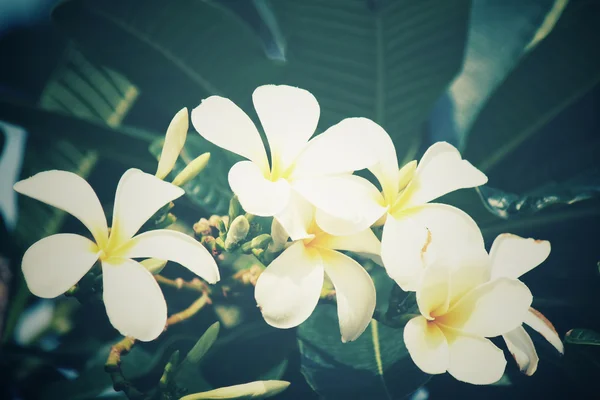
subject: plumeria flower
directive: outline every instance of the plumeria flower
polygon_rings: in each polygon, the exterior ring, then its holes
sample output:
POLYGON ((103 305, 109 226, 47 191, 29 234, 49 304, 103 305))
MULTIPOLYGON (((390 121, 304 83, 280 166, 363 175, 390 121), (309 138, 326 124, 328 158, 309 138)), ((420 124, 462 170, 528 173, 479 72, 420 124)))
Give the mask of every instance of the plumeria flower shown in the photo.
MULTIPOLYGON (((550 253, 551 247, 548 241, 535 240, 531 238, 527 239, 511 234, 501 234, 495 240, 490 250, 491 272, 491 279, 506 278, 517 279, 546 260, 550 253)), ((503 335, 508 348, 522 371, 527 375, 532 375, 536 371, 539 359, 533 343, 523 326, 519 326, 503 335)), ((564 350, 564 346, 552 324, 537 310, 531 308, 525 316, 524 323, 540 333, 562 354, 564 350)))
POLYGON ((412 161, 399 170, 395 148, 390 137, 381 127, 373 123, 371 127, 371 136, 377 137, 376 144, 381 151, 379 163, 369 168, 381 185, 381 191, 365 179, 357 176, 339 176, 335 178, 336 182, 315 180, 301 183, 297 190, 318 208, 317 223, 324 230, 332 234, 347 234, 365 229, 373 224, 384 224, 381 256, 388 274, 406 291, 415 291, 423 271, 425 250, 431 255, 437 252, 452 254, 442 249, 435 249, 429 245, 435 236, 443 237, 444 241, 433 242, 461 252, 470 248, 483 246, 483 238, 475 222, 465 213, 459 209, 445 204, 429 203, 437 198, 458 189, 475 187, 487 183, 487 177, 467 161, 462 159, 457 149, 445 142, 438 142, 429 147, 419 162, 412 161), (324 191, 326 187, 335 187, 333 194, 324 191))
POLYGON ((354 341, 365 330, 371 320, 375 306, 375 289, 372 279, 360 264, 337 250, 352 251, 358 253, 379 254, 381 244, 370 229, 349 236, 332 236, 322 231, 316 224, 314 218, 314 207, 296 194, 292 200, 302 216, 307 217, 301 221, 308 237, 293 242, 264 270, 258 279, 255 290, 255 298, 266 322, 277 328, 292 328, 304 322, 311 314, 318 303, 326 275, 335 288, 342 342, 354 341))
POLYGON ((153 340, 164 330, 167 314, 166 304, 159 286, 151 273, 133 258, 152 258, 177 262, 211 283, 219 281, 219 273, 214 259, 200 243, 185 234, 171 230, 153 230, 134 236, 145 222, 157 212, 161 207, 184 194, 182 189, 137 169, 128 169, 121 178, 117 188, 113 212, 112 226, 109 230, 103 209, 91 186, 82 178, 71 172, 55 170, 39 173, 28 179, 16 183, 13 188, 18 192, 68 212, 81 221, 90 232, 94 240, 75 234, 56 234, 42 239, 32 245, 23 256, 22 268, 27 285, 33 294, 45 298, 57 297, 79 281, 99 259, 102 265, 103 287, 103 299, 110 322, 121 334, 134 337, 143 341, 153 340))
POLYGON ((489 280, 489 268, 485 265, 480 265, 480 254, 473 254, 463 258, 461 265, 448 266, 442 259, 426 268, 422 276, 421 284, 416 293, 417 301, 421 315, 410 320, 404 330, 404 340, 411 357, 417 366, 426 373, 433 374, 449 373, 458 380, 474 384, 490 384, 499 380, 504 373, 506 362, 503 351, 496 347, 488 338, 505 334, 519 327, 525 319, 532 301, 532 296, 528 288, 518 280, 505 277, 489 280))
MULTIPOLYGON (((316 130, 320 114, 319 104, 311 93, 303 89, 282 85, 266 85, 256 88, 252 97, 255 108, 267 138, 270 150, 270 163, 259 132, 250 118, 230 100, 219 96, 212 96, 204 100, 192 112, 192 124, 199 134, 212 143, 248 159, 237 163, 229 171, 229 183, 246 212, 260 216, 276 216, 294 240, 304 238, 308 235, 297 217, 299 210, 293 207, 292 197, 298 185, 311 180, 329 178, 363 169, 377 162, 379 147, 370 134, 373 122, 364 118, 348 118, 333 126, 317 137, 309 140, 316 130)), ((337 187, 324 185, 323 196, 336 191, 337 187)))

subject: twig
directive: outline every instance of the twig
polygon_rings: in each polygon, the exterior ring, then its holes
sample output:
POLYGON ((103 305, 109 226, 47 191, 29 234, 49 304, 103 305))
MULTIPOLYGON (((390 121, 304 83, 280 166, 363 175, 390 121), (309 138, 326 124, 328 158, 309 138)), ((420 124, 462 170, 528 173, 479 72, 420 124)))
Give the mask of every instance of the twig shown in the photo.
POLYGON ((207 293, 203 292, 202 296, 195 301, 186 309, 178 313, 174 314, 168 318, 165 329, 169 328, 168 327, 186 320, 192 317, 202 309, 206 305, 212 303, 207 293))
POLYGON ((184 289, 197 292, 204 293, 209 291, 208 286, 198 278, 194 278, 190 281, 186 281, 181 278, 177 278, 173 280, 162 276, 163 275, 155 275, 154 277, 159 284, 177 289, 184 289))
POLYGON ((105 364, 105 370, 110 376, 113 383, 113 387, 115 391, 121 391, 131 400, 144 398, 144 394, 138 390, 129 382, 125 378, 120 367, 121 360, 121 356, 126 355, 131 350, 135 343, 135 339, 129 336, 124 338, 120 341, 112 346, 107 360, 105 364))

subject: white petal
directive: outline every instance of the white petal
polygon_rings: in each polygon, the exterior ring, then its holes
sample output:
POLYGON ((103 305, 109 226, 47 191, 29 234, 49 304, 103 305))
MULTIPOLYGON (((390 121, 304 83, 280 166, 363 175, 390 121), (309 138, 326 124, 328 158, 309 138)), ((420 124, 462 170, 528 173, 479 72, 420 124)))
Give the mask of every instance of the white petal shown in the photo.
POLYGON ((265 148, 259 133, 254 124, 247 114, 230 100, 219 96, 211 96, 200 103, 192 112, 191 118, 193 126, 200 135, 211 143, 244 157, 256 163, 263 173, 269 173, 269 167, 265 148))
POLYGON ((410 320, 404 328, 404 341, 407 349, 414 363, 423 371, 429 374, 440 374, 446 372, 449 364, 449 348, 444 333, 439 329, 435 323, 429 322, 423 317, 419 316, 410 320))
POLYGON ((254 105, 268 140, 271 152, 273 170, 282 173, 290 167, 316 130, 320 114, 319 104, 311 93, 303 89, 285 85, 265 85, 257 88, 252 95, 254 105))
POLYGON ((539 265, 549 256, 551 248, 550 242, 546 241, 522 238, 516 235, 506 233, 498 236, 494 241, 490 250, 490 254, 492 269, 492 278, 502 277, 517 278, 539 265))
POLYGON ((274 220, 277 220, 293 241, 300 240, 314 236, 309 232, 313 223, 315 210, 313 205, 311 204, 299 194, 292 189, 290 196, 290 200, 287 206, 275 216, 274 220))
POLYGON ((103 282, 103 297, 108 317, 112 325, 124 336, 131 336, 142 341, 151 341, 158 337, 164 330, 167 318, 167 309, 165 300, 158 284, 151 273, 138 262, 127 259, 114 258, 102 262, 103 282))
POLYGON ((450 279, 449 269, 444 267, 429 266, 424 270, 420 286, 416 294, 417 302, 421 313, 426 319, 430 320, 437 316, 444 315, 447 311, 449 307, 449 302, 450 288, 452 283, 450 279))
POLYGON ((66 171, 52 170, 39 173, 14 185, 14 191, 58 208, 69 213, 81 221, 90 231, 99 245, 106 244, 108 237, 107 221, 102 207, 98 198, 89 183, 74 173, 66 171))
POLYGON ((523 323, 532 300, 531 292, 521 281, 505 278, 500 278, 475 288, 469 292, 444 315, 435 319, 439 323, 465 333, 487 337, 493 337, 509 332, 523 323))
POLYGON ((183 108, 174 116, 168 127, 166 134, 157 169, 156 176, 160 179, 164 179, 171 171, 174 166, 185 143, 189 126, 189 117, 187 108, 183 108))
POLYGON ((389 276, 405 291, 416 291, 419 285, 425 266, 423 250, 430 240, 430 234, 426 227, 411 218, 406 217, 401 219, 396 219, 389 214, 384 225, 381 246, 381 255, 384 266, 389 276))
POLYGON ((405 290, 415 290, 424 265, 424 261, 443 260, 443 264, 456 266, 476 263, 483 259, 487 259, 482 235, 477 225, 470 216, 459 209, 448 205, 432 203, 409 209, 402 213, 398 213, 393 217, 389 215, 384 226, 382 241, 382 258, 389 275, 405 290))
POLYGON ((387 199, 395 199, 400 189, 399 169, 396 151, 392 140, 388 133, 380 126, 371 120, 365 119, 361 119, 362 127, 364 134, 368 135, 375 145, 379 161, 368 169, 373 173, 380 183, 386 198, 387 199))
POLYGON ((296 242, 272 262, 259 277, 255 289, 255 298, 266 322, 274 327, 286 329, 294 327, 305 321, 311 314, 318 302, 324 279, 324 272, 321 259, 316 251, 305 248, 303 242, 296 242))
POLYGON ((448 372, 456 379, 464 382, 478 385, 491 384, 497 382, 503 375, 506 365, 506 360, 502 351, 489 340, 482 338, 460 335, 450 339, 447 334, 450 356, 450 361, 448 372))
POLYGON ((376 298, 375 286, 370 276, 361 265, 349 257, 336 251, 325 249, 320 249, 323 265, 327 274, 334 286, 336 293, 339 323, 343 342, 347 342, 355 340, 362 334, 370 322, 375 308, 376 298))
POLYGON ((155 176, 134 168, 125 171, 118 184, 115 199, 109 247, 114 248, 119 246, 131 238, 160 208, 183 195, 184 190, 172 184, 159 179, 155 176))
POLYGON ((554 327, 549 320, 544 317, 540 312, 532 308, 530 308, 528 313, 526 314, 524 322, 539 333, 562 354, 564 353, 564 345, 554 327))
POLYGON ((130 258, 154 258, 176 262, 185 267, 211 284, 216 283, 219 279, 219 271, 216 263, 213 257, 203 245, 193 238, 183 233, 172 230, 161 229, 146 232, 136 236, 124 246, 123 252, 118 254, 119 257, 130 258))
POLYGON ((91 268, 98 258, 98 249, 95 243, 82 236, 73 234, 56 234, 42 239, 32 245, 25 253, 22 260, 22 270, 29 289, 34 295, 44 298, 53 298, 59 296, 79 281, 91 268))
POLYGON ((320 135, 312 139, 297 158, 295 166, 291 176, 294 179, 348 173, 374 166, 380 160, 381 146, 379 146, 380 138, 377 133, 373 133, 375 123, 365 118, 347 118, 328 129, 320 135))
POLYGON ((519 367, 522 372, 529 376, 533 375, 537 369, 539 358, 535 349, 535 347, 529 335, 522 326, 520 326, 502 336, 505 341, 509 351, 513 356, 519 367))
POLYGON ((371 229, 366 229, 353 235, 337 236, 325 234, 318 238, 314 244, 314 245, 328 249, 350 251, 363 254, 380 255, 381 249, 381 243, 371 229))
POLYGON ((384 214, 387 209, 383 204, 383 199, 377 188, 365 179, 354 175, 342 175, 313 179, 305 179, 293 182, 293 187, 303 196, 318 209, 317 214, 317 224, 325 231, 334 235, 347 235, 359 232, 368 228, 384 214))
POLYGON ((445 142, 439 142, 434 144, 425 152, 418 165, 413 179, 398 201, 403 207, 407 207, 424 204, 441 196, 459 189, 479 186, 487 183, 487 177, 467 161, 462 159, 457 149, 445 142))
POLYGON ((260 216, 274 216, 283 210, 288 205, 290 196, 290 187, 287 181, 282 179, 273 182, 265 178, 263 174, 257 165, 248 161, 242 161, 237 163, 230 169, 228 177, 229 183, 233 192, 238 196, 240 203, 246 212, 252 214, 260 216))

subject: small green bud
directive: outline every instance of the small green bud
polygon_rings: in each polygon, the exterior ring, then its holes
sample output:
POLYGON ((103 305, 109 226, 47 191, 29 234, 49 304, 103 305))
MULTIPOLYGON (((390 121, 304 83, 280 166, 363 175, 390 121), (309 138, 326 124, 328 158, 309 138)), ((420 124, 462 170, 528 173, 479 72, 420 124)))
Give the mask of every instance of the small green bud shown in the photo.
POLYGON ((245 216, 241 215, 233 220, 227 233, 224 245, 226 250, 229 251, 235 248, 241 241, 245 239, 248 234, 250 227, 249 223, 245 216))
POLYGON ((243 244, 241 248, 242 252, 246 253, 250 253, 254 249, 265 249, 271 242, 271 236, 268 234, 262 234, 243 244))
POLYGON ((201 172, 202 172, 207 165, 210 158, 210 153, 204 153, 196 158, 185 167, 175 178, 172 183, 177 186, 182 186, 197 176, 201 172))
POLYGON ((231 199, 229 205, 228 216, 230 221, 232 221, 237 217, 243 214, 244 212, 237 196, 238 195, 234 195, 231 199))

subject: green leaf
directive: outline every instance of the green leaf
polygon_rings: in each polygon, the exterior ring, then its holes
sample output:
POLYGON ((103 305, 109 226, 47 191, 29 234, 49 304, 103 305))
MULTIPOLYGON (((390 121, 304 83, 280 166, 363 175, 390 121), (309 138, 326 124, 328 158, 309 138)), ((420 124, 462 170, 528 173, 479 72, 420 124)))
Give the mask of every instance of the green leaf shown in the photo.
POLYGON ((190 391, 204 390, 212 388, 202 375, 200 368, 200 362, 217 339, 220 328, 219 322, 216 322, 207 329, 194 346, 187 354, 185 358, 180 365, 176 369, 174 381, 178 386, 190 391))
MULTIPOLYGON (((297 334, 300 347, 302 372, 310 386, 323 397, 327 399, 365 398, 382 399, 391 399, 402 398, 413 392, 425 383, 430 377, 415 366, 403 342, 403 330, 390 328, 373 320, 367 329, 355 342, 341 343, 337 314, 335 305, 324 304, 317 307, 309 319, 299 326, 297 334)), ((386 309, 390 290, 394 284, 382 268, 377 267, 372 273, 376 283, 378 308, 386 309)))
POLYGON ((250 383, 220 388, 206 392, 193 394, 182 397, 180 400, 207 400, 230 399, 261 399, 274 396, 285 390, 290 384, 289 382, 281 381, 258 381, 250 383))
POLYGON ((600 333, 587 329, 583 329, 577 328, 569 331, 565 336, 565 343, 571 344, 584 345, 589 345, 600 346, 600 333))
POLYGON ((567 180, 569 181, 558 183, 552 183, 532 192, 521 195, 507 192, 488 186, 482 186, 476 189, 484 204, 488 210, 500 218, 507 219, 513 216, 524 216, 538 212, 548 207, 560 205, 568 205, 600 196, 600 175, 599 171, 590 171, 592 172, 582 174, 577 178, 567 180))
POLYGON ((253 116, 251 94, 255 87, 265 83, 288 84, 302 87, 314 93, 321 105, 320 131, 347 117, 360 116, 373 118, 391 133, 401 158, 412 157, 420 141, 421 129, 432 105, 461 66, 470 2, 466 0, 443 2, 433 7, 426 3, 407 0, 375 3, 362 0, 307 1, 283 0, 272 2, 256 1, 257 9, 267 26, 273 27, 275 18, 287 43, 285 62, 271 60, 263 54, 262 45, 255 30, 212 2, 190 1, 172 2, 146 1, 142 8, 137 1, 92 1, 74 0, 63 3, 54 10, 53 17, 80 44, 103 63, 121 71, 136 83, 147 100, 170 115, 183 105, 195 106, 201 99, 217 93, 230 98, 253 116), (272 14, 264 11, 271 4, 272 14), (157 75, 170 78, 156 79, 157 75))
POLYGON ((600 81, 600 56, 595 41, 589 39, 600 35, 600 27, 597 22, 600 15, 600 4, 592 1, 584 2, 571 1, 549 35, 532 50, 527 55, 497 90, 482 111, 471 130, 466 145, 465 157, 484 171, 490 170, 519 146, 533 136, 547 123, 566 107, 582 96, 600 81))
MULTIPOLYGON (((208 142, 195 133, 187 136, 185 145, 170 175, 176 176, 199 155, 207 152, 211 152, 211 157, 205 169, 183 186, 189 199, 210 214, 226 214, 232 194, 227 179, 228 170, 238 158, 208 142)), ((150 146, 150 152, 158 159, 162 150, 163 138, 158 138, 150 146)))

